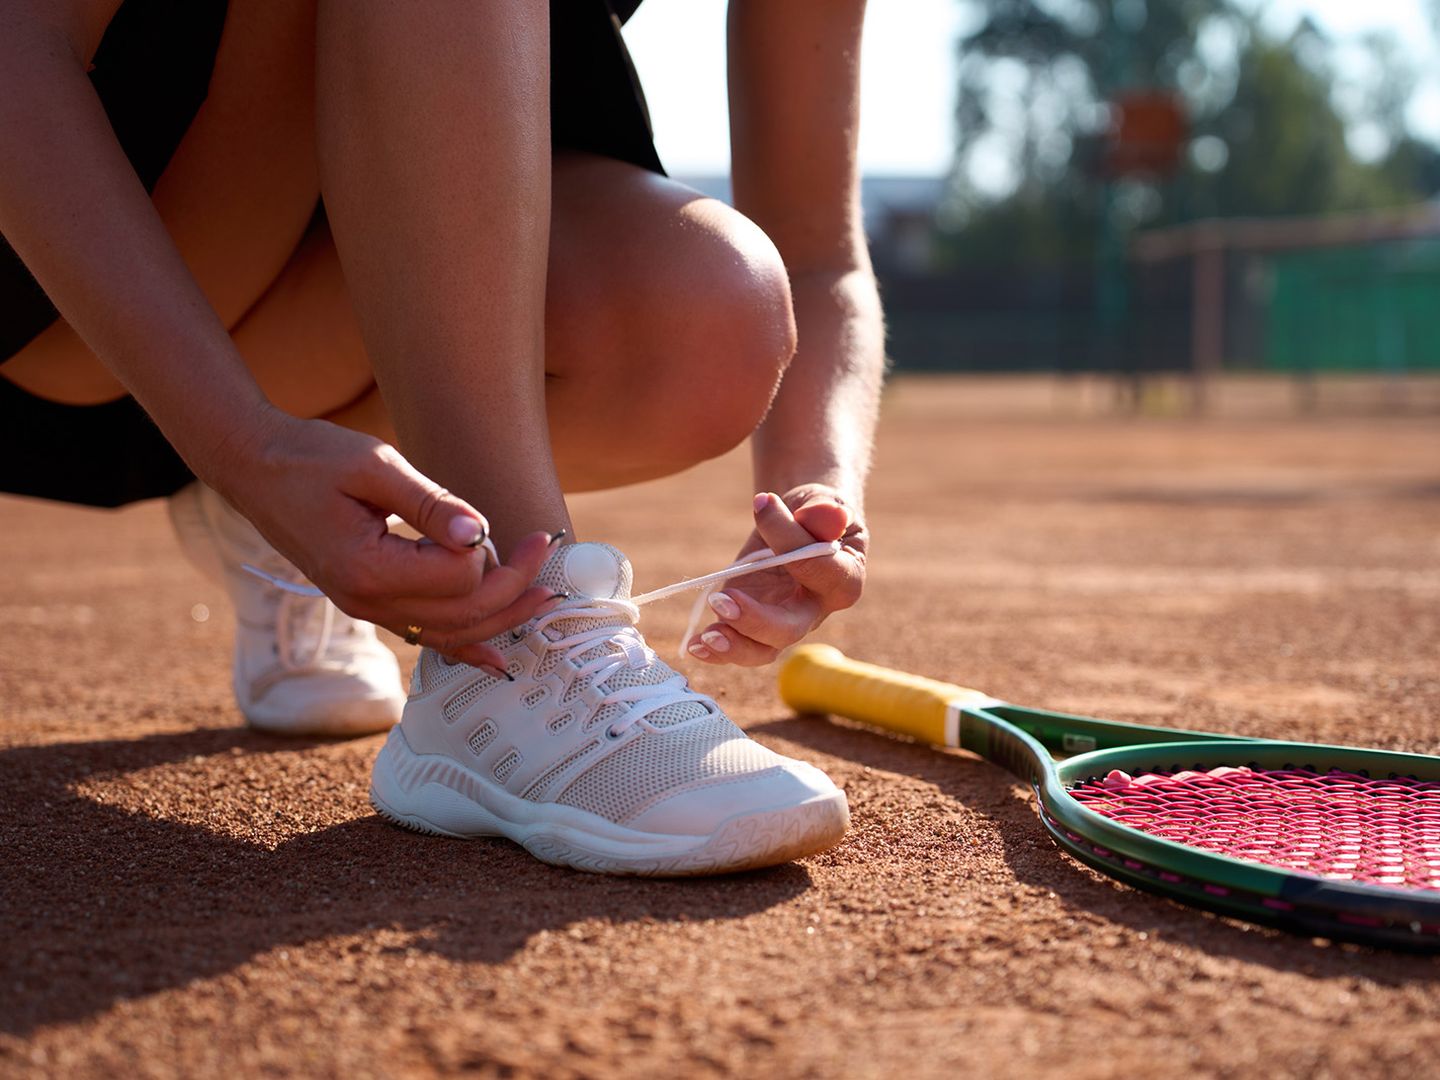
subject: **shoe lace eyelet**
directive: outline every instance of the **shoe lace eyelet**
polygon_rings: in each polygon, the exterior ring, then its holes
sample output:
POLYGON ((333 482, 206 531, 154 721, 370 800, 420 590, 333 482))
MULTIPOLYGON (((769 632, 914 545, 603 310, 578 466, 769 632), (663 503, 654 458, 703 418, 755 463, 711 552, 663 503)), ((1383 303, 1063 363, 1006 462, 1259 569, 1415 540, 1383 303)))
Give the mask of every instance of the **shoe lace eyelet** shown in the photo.
POLYGON ((612 724, 605 729, 605 733, 606 738, 612 741, 621 738, 624 732, 617 732, 612 724))

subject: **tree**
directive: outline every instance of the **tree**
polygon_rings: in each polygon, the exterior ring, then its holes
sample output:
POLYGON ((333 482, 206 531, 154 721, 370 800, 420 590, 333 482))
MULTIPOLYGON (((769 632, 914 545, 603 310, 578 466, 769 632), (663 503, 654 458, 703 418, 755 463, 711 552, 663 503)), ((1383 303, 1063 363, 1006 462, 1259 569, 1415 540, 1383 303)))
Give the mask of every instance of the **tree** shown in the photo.
POLYGON ((1111 0, 969 0, 981 16, 980 27, 960 44, 959 91, 957 97, 957 194, 964 205, 987 205, 1010 195, 1047 190, 1066 178, 1078 142, 1103 130, 1109 120, 1105 103, 1114 90, 1127 86, 1189 87, 1188 95, 1200 103, 1222 100, 1228 90, 1205 50, 1226 35, 1225 24, 1239 21, 1225 0, 1111 0))
MULTIPOLYGON (((1366 88, 1360 108, 1369 123, 1381 124, 1393 161, 1369 164, 1356 159, 1332 95, 1331 43, 1308 21, 1283 43, 1267 39, 1253 19, 1227 0, 969 0, 980 17, 978 29, 962 42, 957 107, 957 147, 947 225, 955 258, 1048 260, 1082 256, 1095 251, 1107 212, 1113 227, 1166 224, 1201 216, 1315 213, 1387 205, 1413 199, 1435 160, 1403 133, 1404 79, 1399 65, 1381 59, 1374 67, 1389 80, 1366 88), (1138 86, 1171 90, 1183 101, 1191 122, 1192 152, 1176 178, 1126 181, 1107 191, 1087 161, 1110 118, 1105 102, 1119 89, 1138 86)), ((1378 54, 1393 44, 1375 38, 1368 46, 1378 54)))
POLYGON ((1324 64, 1328 44, 1308 20, 1285 42, 1270 42, 1252 27, 1240 53, 1235 91, 1223 108, 1197 119, 1196 134, 1220 139, 1228 149, 1224 166, 1209 173, 1193 166, 1178 178, 1175 195, 1162 218, 1172 221, 1192 216, 1260 216, 1309 214, 1380 207, 1410 201, 1411 194, 1388 178, 1382 169, 1357 161, 1346 140, 1346 126, 1332 104, 1330 74, 1324 64))

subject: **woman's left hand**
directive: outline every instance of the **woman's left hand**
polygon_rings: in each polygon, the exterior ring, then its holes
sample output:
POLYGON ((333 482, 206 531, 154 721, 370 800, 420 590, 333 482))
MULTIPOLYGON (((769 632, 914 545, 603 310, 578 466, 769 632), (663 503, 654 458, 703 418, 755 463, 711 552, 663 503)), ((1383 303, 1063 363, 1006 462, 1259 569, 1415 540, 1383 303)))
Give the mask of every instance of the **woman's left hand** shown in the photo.
POLYGON ((742 556, 766 547, 779 554, 818 542, 841 540, 841 550, 829 556, 805 560, 735 578, 710 597, 710 606, 718 618, 686 646, 691 655, 704 662, 759 666, 774 661, 781 650, 796 643, 833 612, 852 606, 860 597, 865 581, 868 533, 854 503, 836 489, 820 484, 804 484, 783 495, 760 493, 754 500, 755 529, 738 554, 742 556))

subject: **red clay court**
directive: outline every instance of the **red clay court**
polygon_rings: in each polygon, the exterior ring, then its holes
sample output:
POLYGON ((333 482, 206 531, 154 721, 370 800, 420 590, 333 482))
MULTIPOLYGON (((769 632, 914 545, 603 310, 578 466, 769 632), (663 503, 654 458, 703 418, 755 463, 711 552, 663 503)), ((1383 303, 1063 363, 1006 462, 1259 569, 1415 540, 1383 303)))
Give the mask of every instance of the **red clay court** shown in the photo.
MULTIPOLYGON (((1132 1076, 1158 1071, 1184 1075, 1427 1076, 1440 1069, 1440 959, 1319 943, 1225 921, 1119 886, 1063 858, 1045 836, 1023 786, 979 760, 785 712, 768 671, 700 671, 697 681, 761 741, 825 768, 847 790, 855 823, 834 852, 769 871, 687 882, 592 877, 543 865, 507 842, 433 840, 383 825, 366 802, 369 765, 382 740, 290 741, 245 732, 229 695, 228 614, 221 594, 181 560, 159 503, 113 514, 0 498, 0 1074, 10 1076, 419 1075, 1132 1076)), ((874 545, 866 599, 817 635, 857 657, 983 688, 1016 701, 1125 720, 1440 753, 1440 428, 1433 415, 1315 415, 1237 410, 1209 420, 1096 414, 1074 392, 997 392, 977 380, 904 378, 890 386, 869 502, 874 545)), ((673 480, 574 501, 579 534, 626 549, 643 589, 727 564, 744 532, 748 465, 738 454, 673 480)), ((680 599, 645 615, 656 648, 671 649, 689 607, 680 599)))

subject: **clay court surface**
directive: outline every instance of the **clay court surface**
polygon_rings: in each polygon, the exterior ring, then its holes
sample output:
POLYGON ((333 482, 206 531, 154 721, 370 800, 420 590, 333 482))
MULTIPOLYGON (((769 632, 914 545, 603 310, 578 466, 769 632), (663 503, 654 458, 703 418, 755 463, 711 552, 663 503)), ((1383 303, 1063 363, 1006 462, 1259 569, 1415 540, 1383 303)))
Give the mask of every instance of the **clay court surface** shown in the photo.
MULTIPOLYGON (((1440 1071, 1440 960, 1318 943, 1216 919, 1113 884, 1060 856, 1043 833, 1025 789, 982 762, 784 711, 768 671, 702 670, 697 677, 758 740, 825 767, 850 796, 854 827, 835 851, 770 871, 699 881, 610 880, 547 867, 505 842, 426 839, 382 824, 366 801, 369 765, 382 740, 290 741, 246 733, 230 703, 226 603, 179 556, 158 503, 110 514, 0 498, 0 1074, 61 1076, 537 1074, 567 1076, 1426 1076, 1440 1071)), ((1425 417, 1171 419, 989 415, 964 381, 909 381, 891 386, 871 493, 872 581, 863 603, 819 634, 859 657, 980 686, 1016 701, 1139 721, 1440 753, 1440 423, 1425 417)), ((726 564, 742 536, 749 483, 744 458, 733 456, 667 482, 575 500, 580 536, 613 541, 631 554, 642 589, 726 564)), ((669 651, 689 607, 683 599, 646 613, 651 642, 669 651)))

